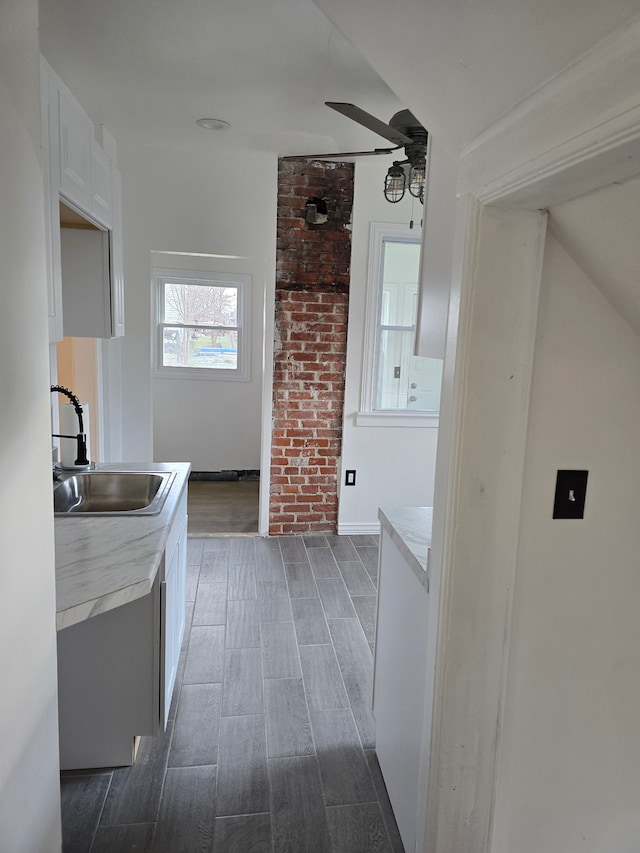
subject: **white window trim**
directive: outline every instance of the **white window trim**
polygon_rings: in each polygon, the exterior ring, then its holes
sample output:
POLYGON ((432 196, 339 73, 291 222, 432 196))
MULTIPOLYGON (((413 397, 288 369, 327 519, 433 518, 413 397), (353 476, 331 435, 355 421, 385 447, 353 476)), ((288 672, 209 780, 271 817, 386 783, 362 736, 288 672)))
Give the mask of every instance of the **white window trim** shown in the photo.
POLYGON ((404 410, 374 410, 373 405, 375 382, 375 359, 378 327, 382 245, 385 238, 399 241, 416 242, 416 232, 407 225, 395 223, 370 222, 369 254, 365 311, 365 327, 363 361, 363 370, 360 409, 356 414, 356 426, 379 427, 405 427, 437 428, 439 423, 439 412, 412 412, 404 410))
POLYGON ((159 378, 190 380, 250 382, 251 350, 251 292, 252 276, 245 274, 223 272, 153 267, 154 318, 154 375, 159 378), (162 361, 163 354, 162 323, 162 285, 167 281, 183 280, 188 283, 199 284, 211 284, 217 281, 238 284, 238 364, 236 369, 196 368, 163 366, 162 361))

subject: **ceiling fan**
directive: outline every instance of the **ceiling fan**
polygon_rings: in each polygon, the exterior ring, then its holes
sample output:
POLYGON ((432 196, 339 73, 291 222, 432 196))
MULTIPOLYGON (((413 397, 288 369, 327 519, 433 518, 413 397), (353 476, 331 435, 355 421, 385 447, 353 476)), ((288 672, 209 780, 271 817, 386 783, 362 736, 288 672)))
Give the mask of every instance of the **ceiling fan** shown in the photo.
POLYGON ((393 143, 393 148, 377 148, 370 151, 365 151, 285 156, 282 160, 318 160, 379 155, 387 155, 404 147, 405 159, 394 161, 385 178, 384 193, 386 200, 392 203, 398 203, 404 196, 406 191, 423 203, 426 174, 426 161, 428 133, 408 109, 396 112, 387 124, 364 110, 350 103, 334 102, 324 102, 327 106, 337 111, 393 143))

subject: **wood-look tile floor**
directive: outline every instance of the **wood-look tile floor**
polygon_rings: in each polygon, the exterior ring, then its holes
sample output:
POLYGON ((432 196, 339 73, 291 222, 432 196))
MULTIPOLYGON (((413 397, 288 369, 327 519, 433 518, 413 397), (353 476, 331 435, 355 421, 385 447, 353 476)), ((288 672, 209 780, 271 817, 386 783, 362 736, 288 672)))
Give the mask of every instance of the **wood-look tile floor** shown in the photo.
POLYGON ((188 537, 195 538, 224 535, 243 534, 258 534, 258 526, 259 480, 225 481, 196 481, 190 480, 188 488, 188 537))
POLYGON ((317 535, 270 538, 241 537, 189 539, 187 629, 167 731, 160 737, 142 739, 136 763, 131 768, 62 774, 63 853, 300 853, 402 853, 402 846, 376 757, 370 703, 378 544, 374 536, 317 535))

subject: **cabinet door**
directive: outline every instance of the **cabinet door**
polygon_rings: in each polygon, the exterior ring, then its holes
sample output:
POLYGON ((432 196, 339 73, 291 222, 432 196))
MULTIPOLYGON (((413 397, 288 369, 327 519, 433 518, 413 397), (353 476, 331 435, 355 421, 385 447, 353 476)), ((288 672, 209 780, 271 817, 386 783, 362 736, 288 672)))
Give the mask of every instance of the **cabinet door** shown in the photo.
POLYGON ((112 325, 111 314, 109 239, 109 232, 104 231, 68 228, 60 228, 62 278, 63 324, 65 336, 99 338, 110 338, 112 325))
POLYGON ((181 496, 176 516, 169 534, 165 553, 164 580, 161 585, 161 634, 160 641, 161 651, 160 720, 162 728, 166 727, 178 666, 181 647, 185 629, 186 593, 187 533, 187 492, 185 487, 181 496))
POLYGON ((84 211, 91 211, 92 194, 91 189, 91 150, 92 128, 88 119, 77 110, 70 97, 63 90, 58 91, 60 155, 60 168, 59 181, 60 193, 84 211))

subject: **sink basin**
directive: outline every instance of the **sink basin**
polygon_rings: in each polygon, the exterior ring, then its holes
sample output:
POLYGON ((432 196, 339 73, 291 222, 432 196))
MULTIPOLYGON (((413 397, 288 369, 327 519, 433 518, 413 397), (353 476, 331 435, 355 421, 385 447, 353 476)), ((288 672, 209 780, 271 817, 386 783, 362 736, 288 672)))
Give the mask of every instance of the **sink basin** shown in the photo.
POLYGON ((110 515, 145 515, 156 514, 161 510, 175 475, 173 472, 132 472, 93 471, 78 473, 67 477, 54 487, 54 514, 59 515, 73 514, 110 515))

